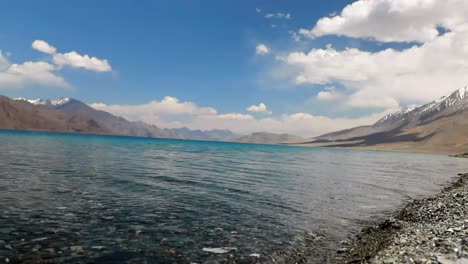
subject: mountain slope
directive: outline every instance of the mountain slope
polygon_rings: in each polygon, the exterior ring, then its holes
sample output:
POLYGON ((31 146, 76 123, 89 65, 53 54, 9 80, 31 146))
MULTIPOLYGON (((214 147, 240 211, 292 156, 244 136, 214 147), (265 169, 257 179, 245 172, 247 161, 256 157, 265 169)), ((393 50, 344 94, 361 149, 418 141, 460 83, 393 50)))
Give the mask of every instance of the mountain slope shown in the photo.
POLYGON ((92 133, 95 134, 101 134, 110 133, 107 129, 94 120, 85 116, 75 115, 70 115, 60 111, 39 105, 34 105, 24 101, 13 100, 7 97, 0 96, 0 129, 7 129, 30 130, 62 132, 92 133))
POLYGON ((442 152, 446 153, 457 152, 468 150, 468 87, 464 87, 447 96, 442 97, 425 105, 419 107, 404 109, 396 113, 386 116, 371 126, 364 127, 360 127, 328 134, 315 138, 306 144, 313 144, 343 147, 365 147, 385 149, 406 150, 418 150, 426 152, 442 152))
POLYGON ((65 103, 53 105, 51 107, 69 114, 86 116, 92 118, 106 127, 114 134, 131 136, 144 137, 171 138, 184 138, 183 136, 169 129, 162 129, 155 126, 146 124, 141 122, 132 122, 120 117, 115 116, 105 111, 97 110, 78 100, 74 99, 69 99, 67 100, 61 100, 65 103))
POLYGON ((135 122, 129 121, 124 118, 116 116, 104 111, 95 109, 84 103, 78 100, 71 98, 45 99, 32 99, 18 98, 15 100, 26 101, 32 104, 45 106, 62 111, 69 114, 74 115, 86 116, 95 120, 107 128, 112 134, 142 137, 170 138, 179 139, 203 140, 212 141, 230 141, 241 136, 228 130, 210 130, 206 131, 198 130, 191 130, 187 128, 171 129, 166 129, 160 128, 154 125, 147 124, 143 122, 135 122))
POLYGON ((302 138, 297 136, 286 134, 276 134, 263 132, 259 132, 257 133, 253 133, 249 135, 239 138, 235 140, 236 142, 247 143, 269 144, 293 143, 303 142, 305 140, 302 138))

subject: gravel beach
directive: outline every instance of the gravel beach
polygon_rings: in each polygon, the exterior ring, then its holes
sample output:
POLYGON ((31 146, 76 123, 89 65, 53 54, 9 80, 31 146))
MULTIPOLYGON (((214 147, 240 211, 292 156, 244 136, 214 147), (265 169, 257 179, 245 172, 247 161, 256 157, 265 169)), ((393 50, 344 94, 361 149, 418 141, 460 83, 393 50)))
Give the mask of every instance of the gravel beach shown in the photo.
POLYGON ((413 201, 393 217, 377 225, 367 228, 359 235, 355 241, 349 244, 345 242, 343 248, 339 250, 333 262, 338 263, 454 263, 468 264, 468 174, 459 174, 459 179, 451 185, 432 197, 413 201))

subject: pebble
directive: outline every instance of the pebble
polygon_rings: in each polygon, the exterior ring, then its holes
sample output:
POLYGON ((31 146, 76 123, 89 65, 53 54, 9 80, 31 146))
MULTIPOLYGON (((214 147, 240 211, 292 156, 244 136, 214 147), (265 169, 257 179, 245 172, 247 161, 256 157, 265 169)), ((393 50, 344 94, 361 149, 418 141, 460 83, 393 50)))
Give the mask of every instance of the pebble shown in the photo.
POLYGON ((81 246, 72 246, 71 245, 70 250, 76 252, 81 252, 83 251, 83 247, 81 246))
POLYGON ((101 250, 106 248, 103 246, 93 246, 91 247, 92 249, 101 250))
POLYGON ((30 240, 33 241, 42 241, 48 239, 48 237, 39 237, 41 238, 37 238, 30 240))
MULTIPOLYGON (((380 229, 381 233, 390 232, 389 242, 386 247, 375 254, 369 259, 362 260, 355 263, 381 263, 385 264, 396 263, 427 263, 434 264, 447 263, 452 264, 459 263, 468 264, 468 234, 467 230, 468 226, 468 174, 463 174, 454 184, 436 195, 420 200, 416 200, 406 206, 396 218, 396 220, 391 219, 384 222, 386 228, 380 229), (391 224, 396 221, 398 226, 391 224)), ((355 250, 360 247, 365 248, 366 245, 360 245, 359 240, 353 244, 355 250)), ((352 261, 357 260, 350 257, 352 261)))
POLYGON ((203 251, 216 254, 223 254, 227 253, 231 251, 235 251, 238 249, 234 247, 230 247, 212 248, 208 248, 206 247, 202 249, 203 251))

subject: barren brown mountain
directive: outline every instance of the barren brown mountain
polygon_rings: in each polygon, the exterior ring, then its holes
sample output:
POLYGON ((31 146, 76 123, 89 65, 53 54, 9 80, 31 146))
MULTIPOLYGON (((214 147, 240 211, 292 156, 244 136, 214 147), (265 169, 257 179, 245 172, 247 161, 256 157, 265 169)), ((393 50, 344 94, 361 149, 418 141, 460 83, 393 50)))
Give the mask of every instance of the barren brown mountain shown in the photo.
POLYGON ((109 131, 94 120, 83 116, 75 115, 70 115, 58 110, 52 109, 45 106, 36 105, 20 100, 13 100, 4 96, 0 96, 0 129, 34 130, 41 131, 66 132, 101 134, 109 133, 109 131))
POLYGON ((170 129, 157 127, 156 125, 146 123, 139 121, 130 121, 122 117, 114 115, 104 111, 92 108, 91 106, 76 99, 70 98, 46 99, 36 99, 30 100, 23 98, 18 98, 14 100, 26 101, 36 105, 41 105, 64 112, 70 115, 76 115, 90 118, 94 120, 111 132, 111 134, 117 135, 141 137, 163 138, 182 139, 217 141, 230 141, 241 136, 227 130, 192 130, 185 128, 170 129))
POLYGON ((468 86, 456 91, 448 96, 440 98, 428 104, 418 107, 404 109, 396 113, 386 116, 371 126, 364 126, 331 133, 314 138, 303 145, 316 146, 351 147, 368 149, 391 150, 454 154, 468 151, 468 86))

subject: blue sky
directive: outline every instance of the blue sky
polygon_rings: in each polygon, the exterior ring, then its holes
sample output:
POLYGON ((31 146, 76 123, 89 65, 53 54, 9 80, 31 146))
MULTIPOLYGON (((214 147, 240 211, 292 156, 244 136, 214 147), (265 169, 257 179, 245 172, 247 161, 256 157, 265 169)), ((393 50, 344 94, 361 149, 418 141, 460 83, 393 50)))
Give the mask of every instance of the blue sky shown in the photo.
MULTIPOLYGON (((385 80, 363 83, 377 75, 385 76, 389 72, 380 72, 374 58, 366 76, 360 78, 344 73, 337 74, 317 73, 317 69, 331 67, 306 56, 311 50, 336 51, 343 57, 337 64, 350 62, 346 49, 355 48, 359 53, 358 64, 369 65, 365 52, 373 56, 390 47, 398 57, 406 58, 404 52, 414 47, 422 48, 444 36, 420 36, 413 32, 407 33, 407 25, 398 24, 388 29, 390 21, 402 18, 388 12, 381 30, 372 27, 362 29, 361 22, 366 25, 377 24, 371 13, 362 21, 350 21, 343 28, 319 27, 317 23, 323 17, 346 17, 341 10, 355 1, 332 0, 322 1, 109 1, 8 1, 0 13, 0 49, 9 65, 33 61, 43 61, 56 65, 53 73, 63 79, 69 86, 51 85, 46 82, 26 81, 16 85, 0 85, 0 93, 12 97, 40 98, 65 96, 77 98, 88 103, 101 103, 102 108, 132 119, 140 119, 137 111, 128 106, 141 106, 151 101, 162 102, 166 96, 177 98, 179 103, 193 104, 195 108, 214 108, 217 114, 234 114, 251 115, 255 120, 270 119, 280 120, 298 113, 329 118, 347 125, 373 121, 385 113, 406 105, 421 103, 443 94, 465 82, 463 78, 454 82, 453 87, 441 89, 434 87, 429 95, 418 98, 419 91, 402 95, 390 87, 384 92, 368 92, 385 80), (100 71, 83 67, 68 61, 57 64, 51 55, 30 47, 35 40, 42 40, 57 49, 56 53, 62 54, 74 51, 81 56, 87 55, 107 61, 112 70, 100 71), (247 111, 248 106, 258 106, 263 102, 268 110, 247 111), (256 46, 264 44, 269 51, 265 54, 256 54, 256 46), (292 53, 300 53, 308 62, 293 60, 292 53), (292 34, 301 37, 300 41, 294 40, 292 34), (306 78, 301 82, 297 78, 305 74, 306 78), (388 36, 382 35, 381 31, 390 31, 388 36), (315 29, 310 35, 305 31, 315 29), (127 106, 120 109, 116 106, 127 106)), ((192 113, 185 112, 174 115, 155 111, 152 118, 146 117, 142 120, 162 126, 187 126, 199 129, 203 124, 196 125, 186 121, 193 119, 192 113)), ((442 13, 441 18, 413 19, 416 26, 435 27, 441 24, 450 32, 459 30, 444 22, 442 13)), ((309 128, 291 132, 310 135, 326 131, 315 128, 321 124, 311 124, 309 128)), ((269 130, 268 120, 264 121, 244 131, 269 130)), ((406 4, 402 7, 404 15, 417 17, 417 10, 406 4)), ((393 9, 392 4, 384 0, 375 0, 382 8, 393 9)), ((276 124, 272 130, 289 132, 285 124, 276 124)), ((232 128, 228 125, 210 124, 207 128, 232 128)), ((402 80, 402 84, 415 84, 414 80, 402 80)), ((409 68, 408 73, 419 77, 419 73, 409 68)), ((389 69, 402 65, 386 65, 389 69)), ((391 76, 402 76, 399 72, 391 76)), ((354 65, 350 70, 360 68, 354 65)))
MULTIPOLYGON (((313 95, 314 91, 298 90, 292 92, 264 87, 257 81, 265 64, 275 63, 269 58, 255 58, 255 47, 258 42, 267 42, 279 49, 296 45, 289 35, 288 30, 295 30, 304 25, 312 26, 315 20, 342 7, 342 1, 319 1, 323 4, 314 5, 307 1, 298 1, 293 5, 284 1, 137 1, 120 1, 118 5, 112 1, 50 1, 45 5, 36 1, 15 1, 2 13, 0 32, 1 50, 12 51, 11 61, 22 61, 34 58, 39 59, 44 56, 30 48, 33 39, 43 39, 64 51, 74 50, 109 60, 116 74, 94 74, 72 71, 63 74, 76 89, 68 92, 33 87, 19 91, 9 91, 7 95, 37 97, 52 96, 73 96, 88 102, 101 101, 108 103, 141 103, 150 98, 159 98, 168 95, 216 107, 223 111, 235 111, 259 100, 275 102, 286 95, 293 100, 313 95), (256 7, 267 13, 290 12, 294 19, 264 19, 264 13, 256 13, 256 7), (281 28, 272 28, 271 24, 276 24, 281 28)), ((289 106, 276 103, 286 111, 289 106)))

